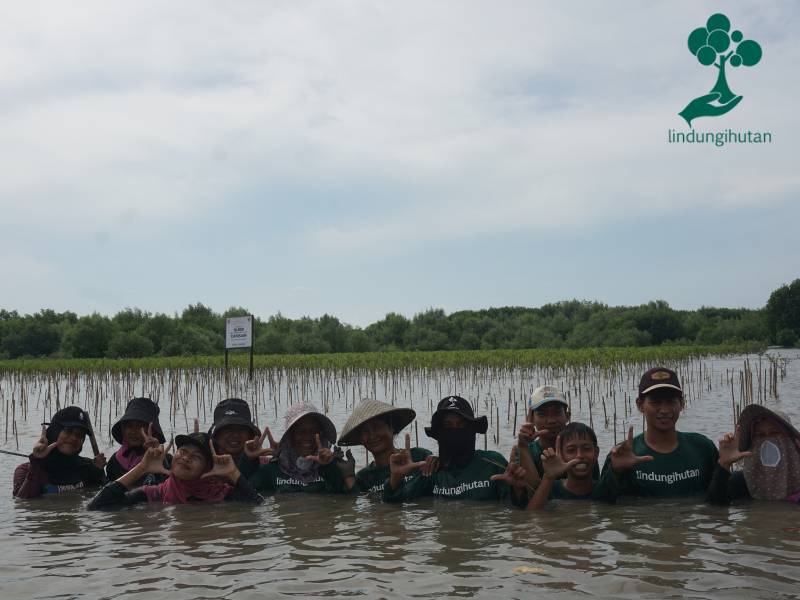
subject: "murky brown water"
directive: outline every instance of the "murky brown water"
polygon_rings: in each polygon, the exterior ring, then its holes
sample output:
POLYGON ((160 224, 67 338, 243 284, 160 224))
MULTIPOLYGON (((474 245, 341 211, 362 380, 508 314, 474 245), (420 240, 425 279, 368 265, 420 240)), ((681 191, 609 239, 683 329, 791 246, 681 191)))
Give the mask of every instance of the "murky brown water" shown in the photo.
MULTIPOLYGON (((370 499, 287 495, 269 499, 263 506, 216 505, 212 506, 144 507, 112 513, 89 513, 83 509, 88 496, 68 495, 24 502, 10 499, 11 473, 21 459, 0 457, 0 480, 6 481, 6 493, 0 496, 0 596, 4 598, 162 598, 364 597, 373 598, 431 597, 520 598, 543 597, 658 598, 797 598, 800 593, 800 507, 775 503, 749 503, 724 509, 690 501, 648 502, 630 500, 615 506, 577 502, 559 504, 540 514, 516 511, 498 504, 424 500, 407 506, 385 505, 370 499), (519 573, 517 567, 529 567, 535 572, 519 573)), ((678 428, 699 431, 716 440, 732 424, 730 388, 721 387, 699 394, 684 413, 678 428)), ((797 352, 781 352, 791 359, 778 402, 770 401, 800 423, 800 362, 797 352)), ((33 445, 40 418, 33 412, 21 426, 21 439, 33 445)), ((743 365, 741 358, 707 361, 705 367, 719 372, 743 365)), ((594 414, 603 454, 608 450, 614 433, 603 430, 594 414)), ((506 454, 512 441, 504 415, 499 449, 506 454)), ((340 427, 346 417, 343 407, 332 407, 332 418, 340 427)), ((584 409, 574 419, 589 421, 584 409)), ((1 447, 15 449, 11 441, 1 447)))

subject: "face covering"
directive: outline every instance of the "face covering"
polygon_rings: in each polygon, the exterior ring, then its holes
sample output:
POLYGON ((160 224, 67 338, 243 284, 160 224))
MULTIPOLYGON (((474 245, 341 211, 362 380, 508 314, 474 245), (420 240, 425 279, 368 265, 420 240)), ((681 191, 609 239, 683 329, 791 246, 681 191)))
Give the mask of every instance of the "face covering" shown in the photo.
POLYGON ((751 449, 753 455, 744 459, 743 464, 744 477, 750 494, 753 498, 765 500, 786 500, 800 491, 800 452, 796 446, 793 439, 787 436, 754 439, 751 449))
POLYGON ((475 450, 476 434, 471 430, 464 428, 444 428, 437 431, 436 438, 438 440, 439 448, 440 460, 444 468, 461 468, 465 466, 472 460, 475 450))
MULTIPOLYGON (((292 444, 289 439, 291 437, 286 435, 279 445, 279 454, 278 459, 280 468, 284 473, 301 482, 307 484, 312 482, 319 478, 319 464, 304 457, 299 456, 295 451, 292 444)), ((330 448, 331 444, 328 440, 321 436, 321 442, 325 448, 330 448)))

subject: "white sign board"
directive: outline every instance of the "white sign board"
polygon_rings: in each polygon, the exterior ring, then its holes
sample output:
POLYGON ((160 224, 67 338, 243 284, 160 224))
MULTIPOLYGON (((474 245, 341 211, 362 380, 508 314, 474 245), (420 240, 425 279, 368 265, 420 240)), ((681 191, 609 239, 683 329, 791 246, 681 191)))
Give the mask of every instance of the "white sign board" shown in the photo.
POLYGON ((226 319, 226 349, 237 348, 250 348, 252 345, 252 316, 247 316, 243 317, 232 317, 226 319))

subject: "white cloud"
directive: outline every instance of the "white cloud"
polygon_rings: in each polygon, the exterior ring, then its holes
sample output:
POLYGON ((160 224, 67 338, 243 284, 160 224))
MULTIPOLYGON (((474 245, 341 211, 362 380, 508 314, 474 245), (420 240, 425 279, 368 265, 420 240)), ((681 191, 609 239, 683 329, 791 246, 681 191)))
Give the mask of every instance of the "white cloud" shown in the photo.
MULTIPOLYGON (((710 77, 683 49, 687 33, 716 5, 589 2, 567 8, 545 2, 376 4, 367 2, 241 2, 224 7, 208 2, 30 3, 10 9, 0 27, 0 158, 5 174, 0 181, 0 205, 8 224, 37 222, 40 228, 117 231, 133 220, 183 223, 227 202, 239 191, 283 184, 329 186, 359 197, 362 179, 383 185, 388 192, 379 216, 339 218, 335 213, 322 214, 305 235, 319 251, 369 249, 494 232, 584 227, 666 211, 712 210, 782 200, 799 189, 788 146, 776 143, 773 148, 706 149, 667 146, 666 129, 682 126, 675 114, 692 94, 705 92, 710 77)), ((799 52, 795 33, 785 34, 769 46, 763 66, 735 76, 747 98, 726 123, 739 126, 761 121, 790 140, 798 134, 792 102, 799 84, 789 76, 799 52)), ((774 34, 795 8, 740 9, 748 28, 762 27, 774 34)), ((265 203, 291 200, 265 197, 265 203)))

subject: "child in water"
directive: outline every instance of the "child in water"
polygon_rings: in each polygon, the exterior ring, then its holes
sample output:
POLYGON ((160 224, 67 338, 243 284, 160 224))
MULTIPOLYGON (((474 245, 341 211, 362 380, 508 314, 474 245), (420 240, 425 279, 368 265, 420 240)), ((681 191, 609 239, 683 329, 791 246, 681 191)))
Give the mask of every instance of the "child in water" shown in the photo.
POLYGON ((591 428, 581 423, 573 422, 566 426, 557 437, 554 447, 544 449, 542 453, 543 476, 537 490, 528 505, 528 510, 542 509, 549 499, 580 500, 596 499, 600 496, 597 491, 597 481, 594 475, 599 454, 596 435, 591 428))

